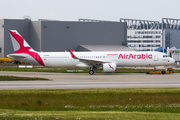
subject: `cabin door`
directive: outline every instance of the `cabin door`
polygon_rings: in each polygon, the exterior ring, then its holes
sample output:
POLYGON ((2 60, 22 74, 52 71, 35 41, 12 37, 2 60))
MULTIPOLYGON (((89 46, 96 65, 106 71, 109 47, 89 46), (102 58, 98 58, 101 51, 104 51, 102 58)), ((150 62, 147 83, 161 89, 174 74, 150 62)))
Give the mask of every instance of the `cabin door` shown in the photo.
POLYGON ((158 54, 156 53, 154 53, 154 61, 158 61, 158 54))

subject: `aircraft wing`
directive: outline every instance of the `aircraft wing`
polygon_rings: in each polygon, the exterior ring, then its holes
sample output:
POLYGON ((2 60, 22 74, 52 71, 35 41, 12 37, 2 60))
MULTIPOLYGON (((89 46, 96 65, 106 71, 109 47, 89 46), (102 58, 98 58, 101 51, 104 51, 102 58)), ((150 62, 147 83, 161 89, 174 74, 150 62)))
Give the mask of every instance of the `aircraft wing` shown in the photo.
POLYGON ((72 57, 73 58, 78 60, 88 65, 100 64, 105 63, 112 63, 112 61, 108 61, 96 60, 88 59, 84 59, 76 57, 70 49, 67 50, 70 52, 70 53, 72 57))

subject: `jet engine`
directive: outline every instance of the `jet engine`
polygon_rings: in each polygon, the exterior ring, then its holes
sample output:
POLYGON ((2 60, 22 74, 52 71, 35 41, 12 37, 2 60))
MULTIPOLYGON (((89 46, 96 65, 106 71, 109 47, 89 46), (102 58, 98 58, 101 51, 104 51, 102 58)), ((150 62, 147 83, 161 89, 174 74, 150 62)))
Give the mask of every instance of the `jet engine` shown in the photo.
POLYGON ((115 72, 117 67, 116 63, 105 63, 100 66, 97 67, 102 70, 104 72, 115 72))

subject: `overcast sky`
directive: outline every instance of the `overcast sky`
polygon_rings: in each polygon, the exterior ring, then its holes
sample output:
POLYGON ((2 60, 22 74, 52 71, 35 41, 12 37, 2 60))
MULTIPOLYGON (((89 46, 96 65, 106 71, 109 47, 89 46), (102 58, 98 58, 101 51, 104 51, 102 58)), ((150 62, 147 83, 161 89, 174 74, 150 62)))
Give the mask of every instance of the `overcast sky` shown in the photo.
POLYGON ((48 19, 66 21, 76 21, 80 18, 87 19, 106 20, 111 21, 119 21, 120 18, 139 19, 146 20, 161 21, 162 18, 171 18, 180 19, 180 0, 0 0, 0 19, 23 19, 23 16, 30 16, 33 21, 40 19, 48 19))

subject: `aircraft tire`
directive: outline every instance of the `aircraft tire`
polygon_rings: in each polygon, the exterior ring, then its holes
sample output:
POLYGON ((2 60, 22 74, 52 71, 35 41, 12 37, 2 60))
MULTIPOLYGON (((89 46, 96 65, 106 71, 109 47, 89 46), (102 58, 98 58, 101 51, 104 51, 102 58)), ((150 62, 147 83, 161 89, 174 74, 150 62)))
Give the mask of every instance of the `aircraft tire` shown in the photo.
POLYGON ((165 71, 162 71, 163 76, 165 73, 165 71))
POLYGON ((93 75, 94 73, 93 69, 92 71, 91 69, 89 72, 90 75, 93 75))
POLYGON ((146 74, 150 74, 150 72, 146 72, 146 74))

